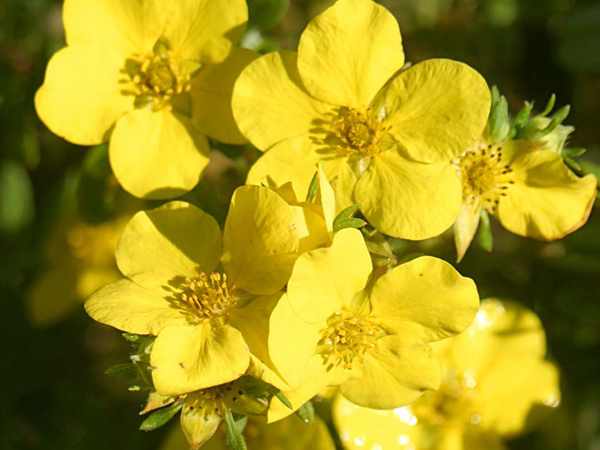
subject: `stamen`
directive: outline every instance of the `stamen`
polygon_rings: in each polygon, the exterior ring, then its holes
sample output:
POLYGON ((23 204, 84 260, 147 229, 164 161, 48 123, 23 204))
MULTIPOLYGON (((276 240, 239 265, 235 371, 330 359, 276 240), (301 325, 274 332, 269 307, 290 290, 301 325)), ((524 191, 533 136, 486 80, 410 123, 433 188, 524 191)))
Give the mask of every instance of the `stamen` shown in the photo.
POLYGON ((227 315, 230 309, 236 304, 237 300, 230 292, 235 288, 228 285, 226 274, 212 273, 208 276, 202 272, 198 277, 192 278, 186 278, 183 288, 183 292, 180 296, 180 304, 187 309, 191 309, 200 319, 207 319, 227 315))
POLYGON ((365 354, 375 348, 375 341, 383 335, 383 330, 378 326, 369 321, 369 319, 364 317, 356 317, 343 312, 337 312, 328 319, 328 328, 322 330, 321 353, 325 358, 327 362, 334 366, 341 366, 346 369, 352 369, 355 358, 362 362, 365 354))
POLYGON ((458 163, 458 169, 462 180, 463 190, 463 199, 468 202, 473 202, 477 199, 481 199, 483 206, 487 212, 494 213, 500 198, 506 196, 506 191, 510 185, 514 184, 513 175, 513 171, 508 164, 502 164, 503 157, 502 148, 489 145, 486 147, 482 146, 478 149, 466 151, 461 157, 458 163))
POLYGON ((363 109, 351 108, 342 108, 338 116, 332 120, 330 127, 330 134, 336 137, 338 141, 336 148, 338 152, 348 155, 358 154, 372 156, 383 151, 380 147, 381 138, 391 129, 391 125, 385 126, 384 119, 373 113, 370 108, 363 109))

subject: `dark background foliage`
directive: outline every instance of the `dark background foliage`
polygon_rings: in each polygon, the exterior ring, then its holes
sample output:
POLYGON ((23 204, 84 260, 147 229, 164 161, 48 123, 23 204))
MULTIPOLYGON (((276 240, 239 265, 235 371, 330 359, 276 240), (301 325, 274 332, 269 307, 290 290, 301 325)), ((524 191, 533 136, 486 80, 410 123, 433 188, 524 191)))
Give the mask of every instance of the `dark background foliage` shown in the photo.
MULTIPOLYGON (((158 448, 165 431, 146 433, 136 431, 141 419, 137 415, 144 394, 127 392, 127 380, 104 376, 106 367, 126 360, 128 348, 117 332, 93 323, 79 306, 57 324, 41 328, 32 325, 24 302, 29 285, 45 268, 41 247, 61 211, 75 206, 86 220, 100 222, 110 219, 124 195, 111 181, 104 148, 92 153, 55 137, 39 122, 33 107, 33 95, 42 82, 47 59, 64 44, 60 0, 1 0, 0 11, 0 449, 59 449, 158 448)), ((506 95, 513 110, 519 109, 525 100, 535 100, 539 111, 552 92, 558 95, 558 105, 572 104, 572 113, 566 123, 577 126, 571 146, 588 148, 584 160, 600 163, 600 0, 387 0, 381 2, 397 16, 403 32, 407 60, 415 62, 432 57, 456 58, 473 66, 506 95)), ((563 403, 538 431, 510 442, 510 449, 600 449, 600 213, 595 209, 587 226, 560 242, 541 243, 516 237, 494 225, 495 249, 492 256, 474 246, 459 269, 477 281, 482 298, 492 296, 517 299, 539 313, 547 331, 549 354, 562 368, 563 403)), ((294 49, 305 24, 331 2, 315 0, 251 0, 251 31, 245 42, 264 52, 277 48, 294 49)), ((218 146, 226 157, 225 169, 213 168, 213 173, 186 197, 223 221, 232 189, 241 184, 256 152, 246 147, 218 146)), ((404 248, 454 259, 451 238, 445 236, 423 243, 404 248)))

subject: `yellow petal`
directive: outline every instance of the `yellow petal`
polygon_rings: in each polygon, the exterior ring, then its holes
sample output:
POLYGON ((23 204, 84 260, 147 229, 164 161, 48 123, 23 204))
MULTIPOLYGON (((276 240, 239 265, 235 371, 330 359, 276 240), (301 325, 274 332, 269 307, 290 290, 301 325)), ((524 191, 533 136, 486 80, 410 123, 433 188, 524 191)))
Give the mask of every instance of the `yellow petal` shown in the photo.
POLYGON ((116 251, 117 264, 122 273, 140 285, 157 290, 167 287, 178 288, 173 282, 188 277, 198 276, 199 272, 212 272, 218 264, 221 253, 221 234, 217 222, 209 215, 192 205, 184 202, 170 202, 156 209, 137 213, 124 229, 116 251))
POLYGON ((355 188, 358 178, 352 169, 351 164, 344 164, 342 169, 334 180, 333 184, 335 188, 336 211, 340 212, 345 209, 355 204, 356 204, 354 193, 355 188))
POLYGON ((213 327, 207 321, 194 327, 186 326, 171 326, 162 330, 156 340, 152 350, 151 361, 153 381, 157 391, 162 395, 177 395, 194 391, 233 381, 243 375, 248 367, 250 359, 247 347, 240 332, 232 327, 228 326, 213 327))
POLYGON ((419 342, 429 342, 452 336, 462 332, 471 324, 479 308, 479 298, 475 284, 471 279, 462 277, 450 264, 438 258, 423 256, 398 266, 378 279, 373 288, 370 296, 372 308, 371 317, 379 323, 388 333, 400 336, 404 341, 419 342))
POLYGON ((235 122, 231 105, 233 86, 239 75, 245 67, 257 57, 256 53, 246 49, 237 48, 220 64, 205 64, 192 82, 192 89, 190 93, 192 98, 192 117, 195 127, 201 132, 219 141, 231 144, 242 144, 246 141, 235 122))
POLYGON ((461 261, 466 253, 477 231, 482 213, 482 204, 480 198, 476 198, 471 201, 467 200, 463 201, 460 212, 454 226, 454 237, 457 254, 457 262, 461 261))
POLYGON ((321 164, 328 180, 334 178, 346 165, 347 157, 337 157, 333 158, 329 155, 322 155, 315 151, 309 137, 301 137, 287 140, 276 145, 258 159, 258 161, 251 167, 246 184, 263 185, 275 189, 291 181, 293 189, 299 200, 303 201, 306 197, 311 182, 319 164, 321 164))
POLYGON ((322 122, 326 114, 332 114, 333 108, 311 97, 302 84, 298 73, 296 52, 274 52, 263 56, 253 62, 243 71, 235 85, 232 103, 234 116, 240 129, 249 141, 259 149, 265 151, 281 141, 300 136, 308 136, 313 128, 322 122))
POLYGON ((472 324, 467 331, 456 337, 438 342, 434 344, 435 351, 443 357, 446 365, 458 371, 471 373, 476 380, 482 381, 479 377, 484 377, 495 370, 495 366, 503 361, 513 361, 514 365, 526 360, 541 361, 544 357, 546 349, 545 335, 540 319, 532 312, 516 302, 494 299, 486 299, 481 302, 481 306, 472 324))
POLYGON ((76 292, 77 275, 75 266, 66 262, 64 264, 56 265, 43 273, 32 283, 26 297, 26 304, 28 317, 35 326, 43 327, 52 325, 58 322, 70 313, 74 309, 81 304, 76 292))
POLYGON ((250 368, 248 374, 264 381, 280 389, 290 389, 272 361, 268 346, 269 346, 270 324, 271 316, 276 305, 282 297, 283 293, 278 293, 268 296, 259 296, 243 307, 237 307, 232 309, 229 315, 229 324, 241 332, 251 354, 250 368))
POLYGON ((441 367, 431 348, 424 344, 407 343, 396 336, 387 336, 376 341, 376 351, 368 352, 365 356, 360 377, 352 377, 340 386, 341 393, 351 401, 361 406, 377 409, 392 409, 408 405, 421 396, 426 390, 437 389, 441 381, 441 367))
POLYGON ((299 235, 299 242, 298 255, 320 247, 329 245, 331 241, 330 233, 327 228, 327 224, 321 215, 308 208, 300 206, 292 206, 295 216, 295 222, 299 235))
POLYGON ((189 323, 183 310, 174 307, 165 297, 164 293, 142 287, 126 279, 122 279, 109 284, 95 292, 85 303, 85 308, 88 315, 98 322, 111 326, 123 331, 143 335, 149 334, 156 335, 163 329, 171 325, 183 325, 189 323))
POLYGON ((291 387, 298 387, 305 376, 305 370, 315 351, 318 343, 321 338, 321 331, 325 324, 310 324, 299 318, 292 308, 288 296, 284 295, 276 305, 270 319, 268 341, 268 350, 273 363, 291 387))
POLYGON ((114 174, 124 189, 136 197, 151 199, 166 199, 179 196, 191 190, 200 179, 209 161, 209 147, 206 138, 195 129, 188 118, 165 111, 136 110, 119 119, 112 135, 110 146, 110 159, 114 174))
POLYGON ((217 63, 224 60, 241 39, 244 34, 248 17, 247 3, 243 0, 180 0, 175 2, 164 2, 164 6, 168 19, 164 37, 169 43, 174 52, 182 59, 198 60, 204 63, 217 63))
POLYGON ((294 409, 289 409, 276 398, 272 399, 267 416, 269 423, 275 422, 284 418, 292 414, 299 408, 330 384, 338 383, 340 380, 340 372, 343 376, 345 370, 335 369, 328 372, 321 355, 314 355, 309 362, 305 370, 303 380, 295 390, 283 392, 292 405, 294 409))
POLYGON ((465 64, 448 60, 435 59, 422 62, 399 74, 384 91, 387 123, 393 127, 390 132, 396 139, 404 152, 416 161, 427 162, 436 162, 449 161, 458 156, 480 137, 487 123, 491 101, 491 96, 486 82, 480 74, 465 64))
POLYGON ((297 254, 299 239, 294 222, 294 214, 290 206, 278 195, 270 189, 256 186, 245 186, 237 189, 234 193, 225 226, 224 235, 224 250, 222 260, 223 266, 234 285, 253 294, 264 295, 272 294, 280 290, 287 283, 297 254))
POLYGON ((371 274, 372 266, 370 256, 360 231, 353 229, 343 229, 334 236, 333 244, 329 248, 313 250, 300 256, 295 264, 292 275, 288 284, 288 294, 292 307, 302 320, 311 323, 322 323, 332 314, 337 311, 343 306, 349 304, 353 296, 364 289, 371 274))
POLYGON ((482 430, 477 427, 473 427, 476 429, 468 429, 463 436, 463 444, 465 450, 477 449, 486 450, 508 450, 508 447, 503 442, 501 438, 493 431, 482 430))
POLYGON ((96 145, 108 140, 109 134, 117 120, 133 108, 134 97, 122 94, 123 86, 118 82, 123 76, 121 71, 125 63, 124 59, 113 49, 107 45, 93 42, 86 42, 62 49, 52 57, 48 65, 44 83, 35 95, 35 107, 40 118, 52 132, 78 145, 96 145))
MULTIPOLYGON (((422 429, 419 423, 415 424, 416 420, 408 408, 398 408, 394 410, 378 410, 357 406, 339 394, 334 399, 332 407, 333 421, 345 449, 350 450, 376 449, 395 450, 409 450, 411 444, 416 448, 420 448, 420 433, 422 429)), ((484 450, 482 449, 470 449, 474 450, 484 450)))
POLYGON ((480 384, 482 426, 502 435, 512 436, 522 433, 534 423, 536 416, 542 413, 542 409, 548 410, 558 405, 560 400, 559 373, 555 365, 551 363, 530 358, 531 359, 501 359, 494 365, 494 370, 489 372, 480 384))
POLYGON ((311 21, 301 36, 298 52, 298 64, 301 76, 308 90, 315 98, 334 105, 345 106, 367 106, 385 84, 404 64, 404 56, 399 26, 393 15, 383 7, 370 0, 340 0, 332 7, 311 21))
POLYGON ((214 435, 222 421, 222 416, 213 409, 202 408, 198 406, 202 399, 199 395, 192 394, 186 397, 180 416, 181 428, 187 440, 187 445, 183 450, 189 450, 187 449, 197 450, 214 435))
POLYGON ((63 15, 66 39, 69 46, 83 42, 95 41, 104 43, 111 46, 118 51, 122 56, 127 57, 151 51, 154 45, 164 31, 165 17, 162 4, 159 0, 65 0, 63 11, 63 15))
POLYGON ((425 164, 413 162, 405 159, 395 151, 391 150, 383 153, 373 159, 365 174, 359 179, 354 192, 355 198, 368 222, 381 232, 388 235, 404 239, 419 240, 437 236, 450 227, 458 215, 462 200, 462 188, 455 171, 449 163, 425 164))
POLYGON ((559 239, 581 227, 587 220, 596 197, 597 179, 592 174, 580 179, 568 169, 560 156, 552 152, 543 150, 529 151, 525 148, 515 154, 510 166, 513 170, 514 184, 508 186, 505 197, 500 198, 496 214, 503 226, 510 231, 518 235, 547 241, 559 239))

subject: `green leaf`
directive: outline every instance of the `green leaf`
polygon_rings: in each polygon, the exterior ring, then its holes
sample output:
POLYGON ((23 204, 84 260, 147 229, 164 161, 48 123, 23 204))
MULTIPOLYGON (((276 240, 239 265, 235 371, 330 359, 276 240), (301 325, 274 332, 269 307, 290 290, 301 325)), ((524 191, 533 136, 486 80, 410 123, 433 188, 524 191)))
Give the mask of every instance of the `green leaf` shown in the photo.
POLYGON ((139 429, 143 431, 152 431, 164 425, 168 422, 182 409, 183 403, 179 402, 175 402, 175 403, 167 407, 158 410, 150 414, 141 424, 139 429))
POLYGON ((493 247, 493 236, 491 231, 489 215, 485 210, 482 210, 480 225, 478 235, 478 240, 480 247, 486 251, 491 252, 493 247))
POLYGON ((358 229, 364 227, 368 223, 361 219, 355 218, 351 218, 342 221, 338 221, 334 222, 333 232, 337 232, 346 228, 353 228, 358 229))
POLYGON ((227 410, 224 417, 226 426, 225 433, 227 441, 230 447, 234 450, 246 450, 247 448, 245 440, 236 423, 231 412, 227 410))
POLYGON ((504 96, 500 96, 498 100, 493 105, 490 113, 489 122, 492 143, 504 142, 509 136, 510 130, 511 129, 508 111, 508 104, 506 99, 504 96))
POLYGON ((561 153, 563 156, 567 156, 571 158, 574 158, 579 157, 586 153, 586 149, 584 148, 564 148, 561 153))
POLYGON ((546 116, 551 112, 554 107, 556 99, 556 95, 552 94, 543 112, 542 112, 537 116, 542 116, 542 117, 546 116))
POLYGON ((352 218, 354 214, 358 211, 359 207, 356 203, 340 212, 334 220, 333 225, 335 229, 335 227, 337 222, 345 221, 346 220, 352 218))
POLYGON ((308 424, 314 424, 314 406, 310 400, 303 405, 296 411, 296 415, 304 422, 308 424))
POLYGON ((273 28, 283 19, 289 8, 290 4, 290 0, 248 0, 249 20, 249 28, 256 27, 263 31, 267 31, 273 28))
POLYGON ((559 124, 563 122, 568 116, 570 112, 570 105, 565 105, 553 114, 552 118, 558 120, 559 124))
POLYGON ((314 175, 309 186, 308 192, 307 193, 306 202, 313 203, 315 200, 317 195, 318 185, 318 170, 314 175))
POLYGON ((235 422, 236 428, 238 429, 239 433, 243 433, 248 421, 248 416, 240 414, 233 413, 233 417, 235 422))
POLYGON ((579 163, 570 157, 566 155, 563 154, 563 159, 566 164, 572 169, 576 171, 581 171, 581 167, 579 163))
POLYGON ((133 363, 123 363, 121 364, 117 364, 112 366, 105 371, 105 375, 113 376, 125 374, 136 374, 137 370, 133 363))
POLYGON ((282 392, 277 392, 274 396, 289 409, 293 409, 292 403, 289 400, 282 392))
POLYGON ((533 107, 534 107, 534 102, 528 102, 526 101, 523 107, 519 112, 515 118, 508 138, 513 139, 517 135, 519 131, 525 127, 529 121, 533 107))

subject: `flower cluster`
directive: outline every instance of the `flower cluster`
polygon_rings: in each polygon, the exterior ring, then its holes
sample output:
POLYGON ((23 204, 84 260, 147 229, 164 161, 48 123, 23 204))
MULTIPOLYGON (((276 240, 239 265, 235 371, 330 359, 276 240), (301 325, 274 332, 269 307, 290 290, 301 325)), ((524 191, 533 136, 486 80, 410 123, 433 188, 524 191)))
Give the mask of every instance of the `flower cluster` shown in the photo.
MULTIPOLYGON (((556 240, 584 225, 596 195, 596 177, 579 177, 564 146, 572 128, 562 125, 564 110, 548 118, 551 109, 531 118, 530 104, 512 120, 505 109, 506 101, 469 65, 441 58, 406 65, 399 25, 389 11, 371 0, 339 0, 307 25, 296 52, 280 51, 262 55, 237 47, 249 18, 244 0, 65 0, 64 15, 67 46, 53 56, 35 102, 39 115, 53 132, 78 145, 110 144, 110 165, 119 184, 138 198, 172 200, 194 188, 209 162, 209 140, 251 145, 263 152, 231 199, 223 230, 212 216, 182 198, 136 214, 125 224, 115 251, 120 278, 94 291, 84 305, 91 318, 123 331, 134 348, 131 363, 112 371, 133 370, 140 381, 135 388, 149 391, 142 430, 153 430, 180 412, 181 427, 191 449, 200 448, 224 425, 228 444, 236 450, 249 446, 278 449, 276 434, 303 434, 289 416, 295 412, 306 421, 319 423, 298 448, 333 448, 309 401, 327 388, 337 389, 333 415, 346 448, 413 449, 502 448, 500 436, 522 432, 533 404, 557 406, 559 399, 557 368, 545 360, 544 333, 538 318, 515 303, 487 300, 481 307, 475 282, 438 257, 410 254, 384 266, 373 263, 372 240, 422 240, 439 235, 453 226, 459 261, 464 256, 481 222, 489 230, 489 214, 514 234, 542 240, 556 240)), ((96 251, 80 236, 83 255, 96 251)), ((173 449, 184 438, 178 433, 171 438, 173 449)))

